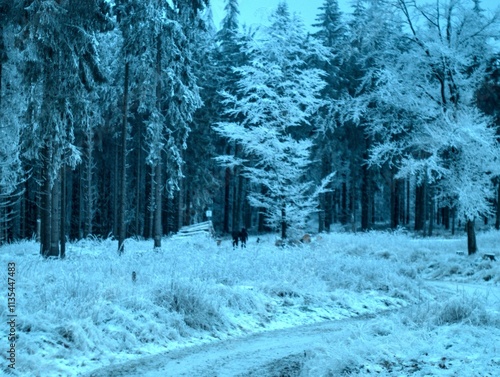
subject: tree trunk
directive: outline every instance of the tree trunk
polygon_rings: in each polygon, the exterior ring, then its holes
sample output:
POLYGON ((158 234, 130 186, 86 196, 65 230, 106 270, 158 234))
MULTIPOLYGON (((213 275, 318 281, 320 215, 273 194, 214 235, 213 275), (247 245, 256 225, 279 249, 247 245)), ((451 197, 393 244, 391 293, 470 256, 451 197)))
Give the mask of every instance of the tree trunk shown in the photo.
MULTIPOLYGON (((139 124, 137 134, 138 139, 137 144, 136 175, 136 190, 135 223, 135 231, 136 235, 144 235, 144 229, 142 218, 144 198, 143 196, 144 190, 143 170, 142 151, 142 128, 139 124)), ((138 123, 141 124, 141 122, 138 123)))
POLYGON ((67 210, 66 199, 66 167, 64 164, 61 169, 61 187, 60 185, 61 192, 60 205, 61 209, 60 213, 60 256, 63 260, 65 258, 66 246, 66 221, 67 219, 66 214, 67 210))
POLYGON ((40 195, 41 200, 40 215, 40 241, 41 247, 40 251, 43 256, 46 257, 52 256, 51 251, 51 247, 52 203, 52 197, 50 177, 50 171, 49 164, 51 160, 51 149, 48 145, 44 145, 41 152, 42 168, 42 185, 40 195))
POLYGON ((456 210, 453 206, 451 209, 451 214, 452 218, 451 220, 452 224, 451 229, 451 234, 454 235, 455 235, 455 231, 456 215, 456 210))
POLYGON ((467 238, 468 256, 477 252, 477 245, 475 231, 475 220, 472 220, 468 219, 466 223, 467 234, 467 238))
POLYGON ((325 201, 326 203, 325 197, 325 193, 321 193, 319 196, 320 209, 318 212, 318 233, 320 233, 324 232, 325 228, 325 208, 326 206, 325 201))
POLYGON ((347 188, 347 183, 344 181, 341 186, 341 198, 340 202, 341 206, 341 212, 340 221, 342 225, 346 225, 347 224, 349 220, 349 216, 347 204, 347 195, 348 197, 347 188))
POLYGON ((285 240, 287 237, 287 230, 286 211, 286 207, 285 203, 282 204, 281 213, 281 236, 282 240, 285 240))
POLYGON ((391 218, 391 229, 395 229, 399 226, 400 214, 400 186, 399 181, 392 176, 391 179, 391 191, 390 196, 391 218))
MULTIPOLYGON (((370 206, 370 177, 368 167, 365 163, 362 167, 362 174, 361 197, 361 229, 366 232, 369 228, 370 222, 370 214, 369 210, 370 206)), ((369 156, 365 156, 366 158, 369 156)))
POLYGON ((162 221, 162 197, 161 193, 162 183, 162 171, 161 158, 154 168, 154 229, 153 233, 154 243, 154 248, 161 248, 161 239, 163 230, 162 221))
POLYGON ((229 167, 226 167, 224 177, 224 203, 223 226, 223 232, 226 233, 230 233, 229 225, 230 201, 230 192, 231 172, 229 167))
POLYGON ((52 206, 51 229, 50 255, 59 257, 60 250, 59 246, 60 238, 60 217, 61 219, 60 208, 61 201, 60 192, 60 180, 58 176, 52 186, 52 206))
POLYGON ((86 206, 85 211, 85 229, 84 236, 86 237, 92 234, 93 231, 92 226, 93 223, 94 203, 92 172, 94 162, 93 161, 93 139, 92 130, 89 126, 86 133, 87 155, 87 162, 85 168, 85 173, 86 195, 85 202, 86 206))
POLYGON ((433 190, 431 188, 431 191, 429 203, 429 217, 428 234, 427 234, 429 237, 433 235, 433 231, 435 218, 435 203, 433 190))
POLYGON ((409 225, 410 223, 410 204, 411 200, 410 189, 411 184, 410 179, 407 179, 406 182, 406 210, 405 225, 409 225))
POLYGON ((126 171, 127 139, 128 111, 128 101, 129 79, 129 62, 125 62, 124 83, 124 92, 123 97, 122 118, 120 156, 120 186, 119 193, 120 197, 118 215, 118 226, 119 230, 118 241, 118 253, 121 254, 124 252, 124 243, 126 236, 126 226, 125 221, 127 180, 126 171))
POLYGON ((443 225, 446 230, 449 230, 450 228, 450 207, 448 206, 446 206, 441 209, 442 215, 441 213, 442 221, 443 225))
POLYGON ((181 229, 184 224, 184 220, 185 200, 184 181, 184 177, 179 179, 179 184, 177 213, 177 229, 181 229))
MULTIPOLYGON (((162 151, 161 148, 157 150, 156 163, 153 168, 155 177, 154 182, 154 229, 153 233, 154 243, 154 248, 161 248, 161 238, 163 234, 162 211, 162 151)), ((162 93, 161 79, 160 79, 162 72, 161 73, 162 55, 161 34, 159 33, 156 37, 156 74, 155 78, 156 82, 155 88, 156 104, 156 109, 160 115, 162 111, 161 91, 162 93)), ((155 136, 160 140, 162 131, 161 129, 156 131, 161 133, 155 136)))
POLYGON ((236 180, 237 178, 237 185, 236 183, 237 188, 236 192, 235 205, 234 203, 235 209, 234 220, 237 227, 237 229, 242 229, 241 228, 243 221, 243 202, 244 204, 243 195, 244 189, 243 184, 244 186, 244 181, 243 177, 239 171, 236 180))
POLYGON ((425 194, 424 196, 425 190, 423 184, 416 187, 415 192, 415 225, 414 227, 415 231, 419 231, 423 230, 425 221, 424 218, 425 194))
POLYGON ((496 210, 496 214, 495 229, 499 230, 500 228, 500 179, 498 179, 497 187, 497 191, 496 210))
POLYGON ((155 194, 154 189, 155 185, 154 183, 155 179, 154 175, 154 171, 152 168, 150 173, 149 196, 149 205, 147 206, 148 210, 148 227, 147 238, 149 239, 153 238, 154 230, 154 212, 155 214, 154 207, 154 202, 155 194))

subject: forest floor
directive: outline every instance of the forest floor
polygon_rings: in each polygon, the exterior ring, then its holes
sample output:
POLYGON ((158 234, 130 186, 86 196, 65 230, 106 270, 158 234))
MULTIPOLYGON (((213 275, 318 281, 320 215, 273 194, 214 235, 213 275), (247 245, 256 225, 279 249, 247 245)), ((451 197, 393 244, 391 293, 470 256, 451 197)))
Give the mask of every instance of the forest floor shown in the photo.
MULTIPOLYGON (((338 376, 346 375, 429 376, 500 376, 500 262, 482 259, 484 253, 499 255, 500 232, 486 231, 478 235, 479 253, 467 257, 465 236, 419 238, 403 233, 374 232, 361 234, 335 233, 314 238, 310 244, 277 249, 272 235, 249 239, 248 248, 233 250, 228 240, 219 245, 203 236, 186 239, 164 239, 162 250, 153 251, 151 242, 129 239, 123 257, 116 256, 116 241, 89 239, 69 244, 66 260, 42 260, 36 242, 21 242, 0 247, 0 260, 7 275, 7 264, 14 261, 16 268, 16 369, 9 368, 6 360, 0 370, 16 376, 338 376)), ((7 286, 0 293, 0 300, 7 303, 7 286)), ((7 313, 6 303, 1 310, 5 319, 7 313)), ((3 325, 2 333, 8 332, 8 325, 3 325)))

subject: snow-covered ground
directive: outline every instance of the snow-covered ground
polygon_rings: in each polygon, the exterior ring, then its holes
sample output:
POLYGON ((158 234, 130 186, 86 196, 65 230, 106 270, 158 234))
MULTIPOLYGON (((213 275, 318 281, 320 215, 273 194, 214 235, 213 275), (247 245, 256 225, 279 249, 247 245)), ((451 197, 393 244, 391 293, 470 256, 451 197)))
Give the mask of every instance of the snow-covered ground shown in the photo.
MULTIPOLYGON (((87 376, 117 369, 124 377, 127 363, 144 364, 134 376, 153 372, 144 360, 175 352, 203 347, 205 356, 214 345, 237 340, 241 348, 251 341, 264 343, 266 334, 291 344, 291 331, 308 334, 309 326, 338 326, 337 331, 326 331, 322 342, 303 349, 297 345, 301 357, 289 359, 288 375, 319 376, 361 375, 474 376, 500 376, 500 304, 499 298, 500 261, 482 260, 483 253, 494 253, 499 258, 500 232, 488 231, 478 235, 479 251, 476 256, 467 257, 465 238, 414 238, 403 233, 376 232, 360 234, 334 233, 313 239, 312 243, 290 248, 276 248, 273 236, 261 236, 259 244, 251 237, 246 249, 233 250, 228 240, 219 245, 204 236, 182 240, 164 239, 162 251, 153 251, 151 241, 127 240, 125 255, 117 256, 115 241, 90 239, 68 245, 66 260, 44 260, 38 256, 38 245, 33 242, 22 242, 0 247, 0 260, 6 277, 8 262, 16 263, 16 370, 8 369, 8 361, 3 362, 0 370, 16 376, 87 376)), ((280 367, 267 362, 242 371, 240 375, 275 375, 280 367)), ((0 293, 2 319, 7 317, 7 286, 0 293)), ((8 333, 8 325, 4 323, 0 334, 8 333)), ((169 375, 164 368, 160 375, 169 375)))

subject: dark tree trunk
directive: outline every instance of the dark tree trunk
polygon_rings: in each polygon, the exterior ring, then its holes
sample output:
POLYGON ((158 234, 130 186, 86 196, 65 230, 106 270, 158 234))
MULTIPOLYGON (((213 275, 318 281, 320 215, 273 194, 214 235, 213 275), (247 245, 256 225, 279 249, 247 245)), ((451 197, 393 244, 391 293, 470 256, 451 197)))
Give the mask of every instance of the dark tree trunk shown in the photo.
POLYGON ((431 197, 429 201, 429 215, 428 236, 432 236, 433 235, 433 231, 435 218, 435 204, 434 195, 432 191, 431 193, 431 197))
POLYGON ((185 201, 184 180, 182 177, 179 181, 178 201, 177 212, 177 229, 179 229, 184 225, 184 219, 185 201))
POLYGON ((454 207, 450 209, 452 219, 451 220, 452 223, 451 232, 452 235, 455 235, 455 231, 456 215, 456 210, 454 207))
POLYGON ((361 197, 361 229, 364 231, 368 230, 370 225, 370 199, 371 195, 370 182, 370 176, 368 167, 365 163, 362 167, 362 174, 361 197))
MULTIPOLYGON (((155 175, 154 184, 154 230, 153 234, 154 240, 154 248, 161 248, 161 239, 163 234, 162 203, 162 150, 158 150, 156 165, 154 165, 154 177, 155 175)), ((162 100, 161 95, 162 89, 160 77, 162 73, 161 71, 162 59, 161 33, 156 36, 156 74, 155 81, 156 79, 155 92, 156 108, 159 113, 162 113, 162 100)), ((157 137, 161 137, 163 135, 157 135, 157 137)), ((162 133, 162 130, 157 131, 162 133)), ((182 189, 180 193, 182 195, 182 189)))
POLYGON ((224 177, 224 203, 223 226, 223 232, 226 233, 230 233, 229 225, 230 203, 230 193, 231 171, 229 167, 226 167, 224 177))
POLYGON ((450 229, 450 207, 448 206, 446 206, 441 209, 442 213, 442 222, 445 229, 448 230, 450 229))
POLYGON ((417 186, 415 190, 415 228, 414 226, 415 231, 420 231, 424 229, 425 219, 425 209, 424 211, 425 203, 425 189, 424 184, 420 184, 422 185, 417 186))
POLYGON ((324 218, 325 230, 330 233, 331 225, 334 221, 333 206, 334 206, 333 201, 333 197, 334 193, 330 191, 325 193, 325 214, 324 218))
POLYGON ((496 208, 496 212, 495 229, 499 230, 500 228, 500 179, 498 179, 497 188, 497 193, 496 208))
POLYGON ((324 232, 325 228, 325 208, 326 206, 325 201, 326 203, 325 197, 325 193, 323 193, 319 195, 320 210, 318 212, 318 233, 320 233, 324 232))
POLYGON ((52 197, 50 175, 50 169, 49 164, 51 160, 51 150, 48 145, 44 145, 41 152, 42 166, 42 185, 40 195, 41 200, 40 215, 40 233, 41 253, 44 257, 55 256, 51 254, 51 247, 52 203, 52 197))
POLYGON ((137 235, 144 235, 144 227, 142 217, 143 212, 144 200, 144 189, 143 169, 144 161, 142 161, 142 127, 140 126, 141 122, 139 122, 137 133, 137 148, 136 171, 136 189, 135 224, 135 231, 137 235))
POLYGON ((466 225, 467 234, 467 238, 468 256, 477 252, 477 245, 475 231, 475 221, 473 220, 467 220, 466 225))
POLYGON ((191 204, 192 206, 191 199, 192 201, 191 194, 191 190, 190 190, 188 185, 186 185, 185 192, 185 209, 183 214, 184 216, 184 223, 187 225, 191 225, 191 204))
POLYGON ((391 229, 395 229, 399 226, 400 214, 400 181, 391 176, 391 191, 390 196, 391 218, 391 229))
POLYGON ((285 203, 282 204, 281 213, 281 237, 284 241, 287 237, 287 227, 286 212, 285 203))
POLYGON ((60 193, 61 185, 59 177, 57 177, 54 182, 52 186, 52 207, 51 230, 50 255, 59 257, 60 251, 59 245, 60 241, 60 221, 61 215, 60 210, 61 198, 60 193))
POLYGON ((243 177, 240 172, 238 168, 237 175, 233 178, 235 178, 235 191, 233 207, 233 229, 240 229, 242 225, 243 193, 243 177))
POLYGON ((60 256, 63 260, 65 258, 66 248, 66 226, 67 216, 66 189, 67 191, 66 182, 66 167, 64 164, 61 169, 61 184, 60 188, 61 192, 60 204, 61 202, 60 221, 60 256))
POLYGON ((161 248, 161 239, 163 230, 162 221, 162 197, 161 193, 162 183, 162 165, 160 159, 154 169, 155 174, 154 183, 154 229, 153 233, 154 241, 154 248, 161 248))
POLYGON ((406 181, 406 210, 405 225, 409 225, 410 221, 410 204, 411 200, 410 189, 410 181, 408 178, 406 181))
POLYGON ((85 168, 85 210, 85 227, 84 236, 86 237, 92 234, 93 217, 94 209, 93 176, 92 171, 94 163, 93 158, 93 136, 90 127, 88 128, 86 137, 87 139, 87 162, 85 168))
POLYGON ((119 201, 118 220, 119 235, 118 236, 118 253, 121 254, 124 252, 124 243, 126 236, 126 226, 125 222, 126 200, 127 182, 126 167, 127 143, 128 108, 129 73, 129 62, 125 62, 124 83, 124 92, 123 97, 122 118, 121 137, 120 154, 120 186, 119 193, 120 197, 119 201))
MULTIPOLYGON (((258 232, 260 233, 265 232, 269 229, 268 228, 265 221, 267 212, 266 208, 261 207, 259 209, 258 228, 258 232)), ((261 194, 265 196, 266 195, 268 190, 267 189, 263 184, 261 187, 261 194)))
POLYGON ((347 205, 348 201, 347 200, 348 193, 347 192, 347 183, 344 181, 341 186, 341 197, 340 201, 341 207, 341 212, 340 221, 342 225, 344 225, 348 223, 349 219, 349 213, 347 205))
POLYGON ((154 202, 155 194, 154 189, 155 185, 154 182, 155 178, 154 177, 154 173, 153 168, 150 173, 149 194, 148 216, 148 227, 147 236, 148 240, 153 238, 154 230, 154 212, 155 214, 154 207, 154 202))

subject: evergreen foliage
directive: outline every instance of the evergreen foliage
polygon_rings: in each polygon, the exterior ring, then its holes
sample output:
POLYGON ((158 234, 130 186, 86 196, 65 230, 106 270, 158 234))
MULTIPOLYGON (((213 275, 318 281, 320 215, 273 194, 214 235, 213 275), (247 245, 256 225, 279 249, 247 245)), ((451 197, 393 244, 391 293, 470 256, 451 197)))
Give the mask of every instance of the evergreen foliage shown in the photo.
POLYGON ((271 16, 269 26, 248 30, 240 27, 241 16, 237 0, 226 0, 222 24, 214 26, 208 1, 106 0, 15 0, 0 3, 0 242, 38 236, 43 256, 64 256, 65 238, 84 238, 92 235, 117 237, 120 251, 127 236, 154 238, 158 248, 162 237, 192 223, 206 220, 207 210, 211 210, 216 231, 226 234, 246 226, 251 232, 262 232, 280 229, 283 239, 314 231, 329 231, 335 226, 350 230, 405 226, 430 235, 435 224, 455 232, 460 221, 466 222, 472 247, 474 220, 494 216, 500 228, 498 124, 498 54, 494 44, 499 34, 500 14, 484 10, 481 1, 419 2, 400 0, 356 0, 350 15, 341 14, 338 0, 324 0, 318 12, 312 35, 283 1, 271 16))

